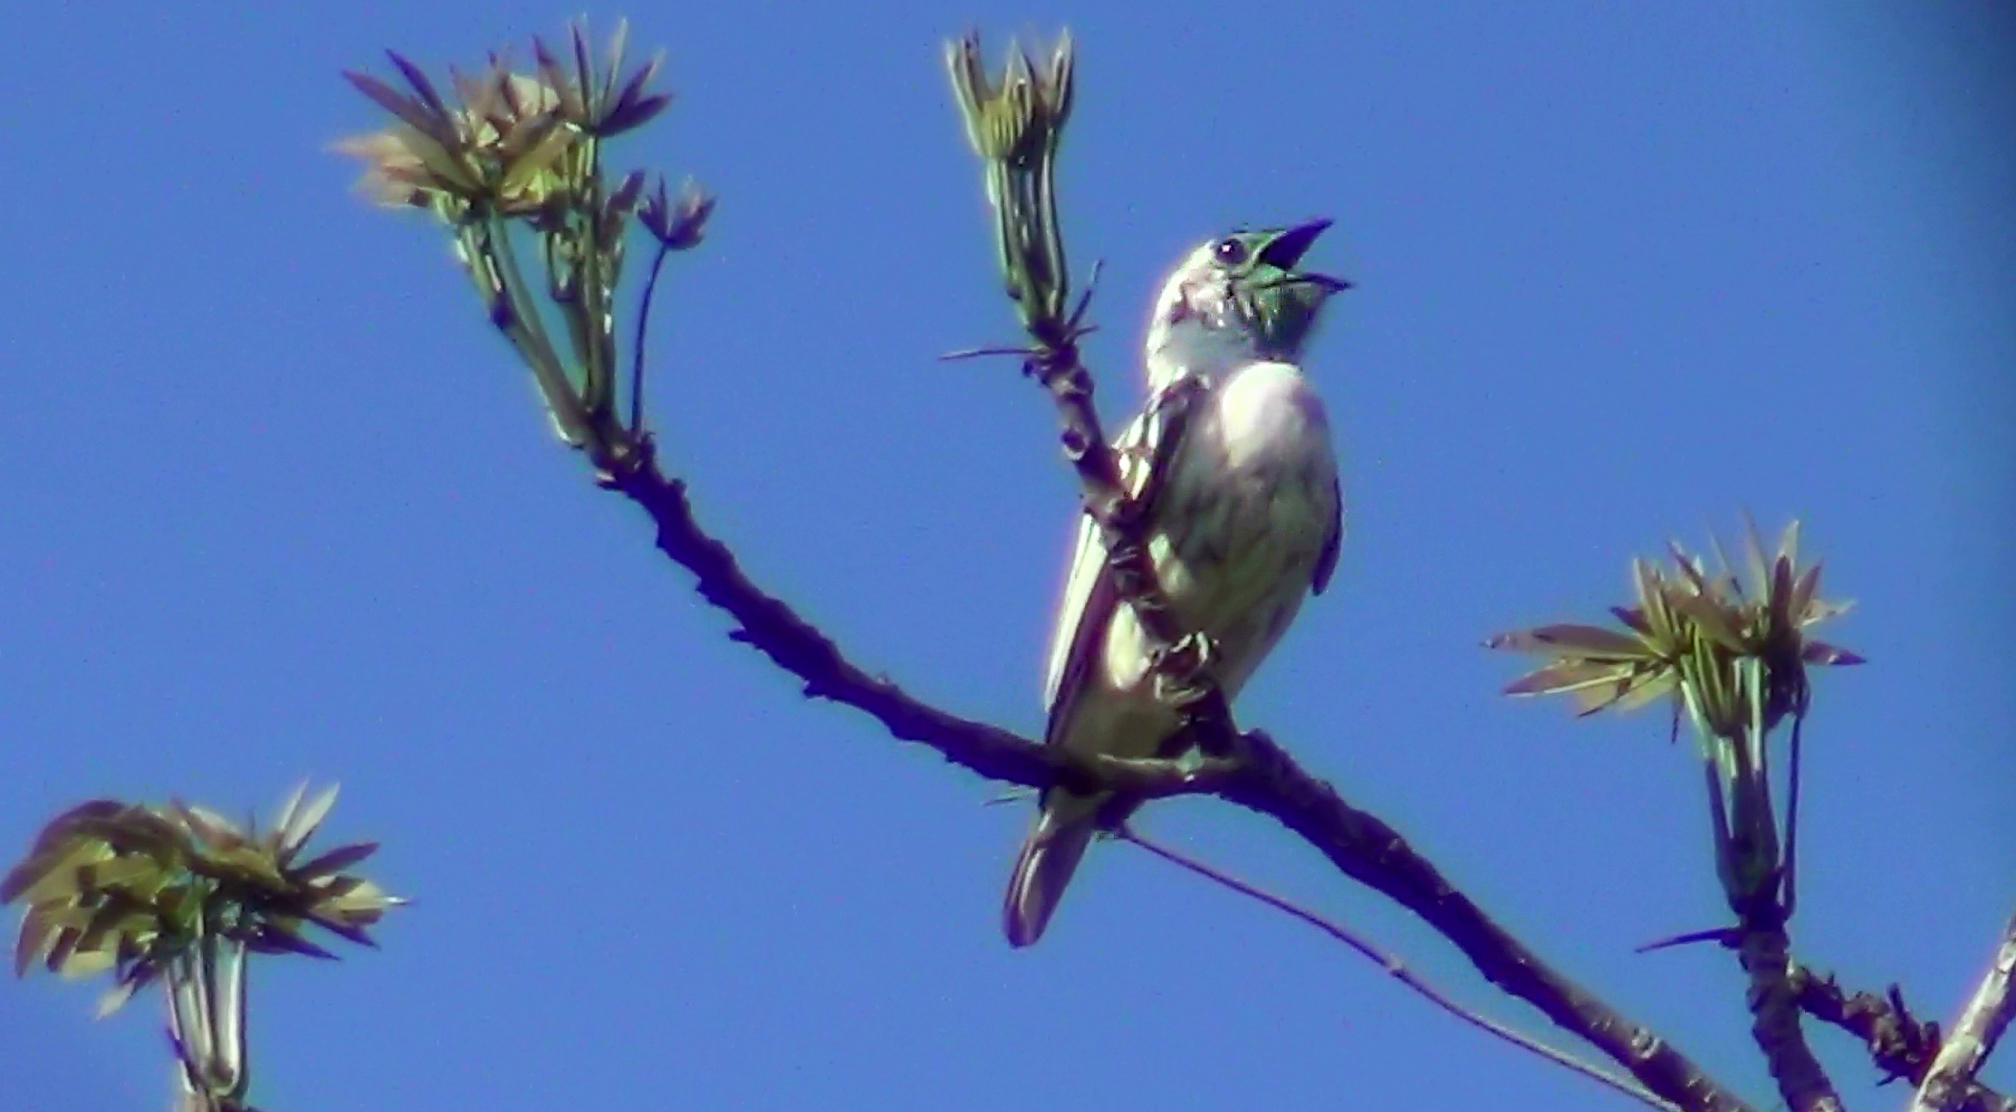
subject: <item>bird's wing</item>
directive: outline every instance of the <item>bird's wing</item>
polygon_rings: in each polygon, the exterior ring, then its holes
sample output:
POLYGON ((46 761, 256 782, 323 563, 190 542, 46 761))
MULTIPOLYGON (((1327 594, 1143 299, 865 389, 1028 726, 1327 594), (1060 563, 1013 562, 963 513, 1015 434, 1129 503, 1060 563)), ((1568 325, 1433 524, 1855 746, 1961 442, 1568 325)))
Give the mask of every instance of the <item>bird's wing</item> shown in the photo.
POLYGON ((1320 595, 1326 588, 1337 566, 1343 537, 1343 507, 1341 485, 1338 475, 1333 470, 1329 478, 1331 489, 1332 512, 1326 536, 1313 572, 1311 588, 1313 594, 1320 595))
POLYGON ((1117 598, 1098 526, 1089 515, 1080 515, 1075 547, 1051 643, 1044 695, 1045 706, 1053 725, 1065 717, 1059 697, 1082 688, 1088 668, 1098 661, 1117 598))
MULTIPOLYGON (((1117 604, 1117 594, 1107 560, 1107 553, 1097 521, 1081 513, 1075 547, 1052 640, 1045 685, 1045 703, 1051 725, 1045 734, 1054 734, 1057 725, 1070 719, 1070 702, 1084 687, 1094 668, 1102 664, 1106 635, 1117 604)), ((1113 444, 1122 482, 1129 493, 1138 493, 1147 481, 1158 453, 1166 458, 1172 445, 1161 443, 1174 428, 1168 408, 1151 403, 1120 435, 1113 444)))

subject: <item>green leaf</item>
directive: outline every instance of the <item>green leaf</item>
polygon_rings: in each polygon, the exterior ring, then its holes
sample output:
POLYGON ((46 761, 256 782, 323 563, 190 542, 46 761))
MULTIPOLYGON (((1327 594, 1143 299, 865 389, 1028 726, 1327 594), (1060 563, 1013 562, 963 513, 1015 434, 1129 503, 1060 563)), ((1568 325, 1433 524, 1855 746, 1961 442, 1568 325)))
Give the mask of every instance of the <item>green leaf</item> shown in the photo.
POLYGON ((292 814, 282 828, 280 842, 283 853, 290 857, 296 852, 312 837, 333 807, 340 788, 340 784, 332 784, 298 811, 292 814))
POLYGON ((138 991, 144 983, 136 980, 120 980, 100 996, 94 1011, 94 1018, 102 1020, 121 1009, 138 991))
POLYGON ((336 960, 337 955, 305 938, 299 933, 302 925, 298 918, 269 918, 254 935, 247 947, 254 952, 272 954, 292 953, 328 960, 336 960))
POLYGON ((32 904, 55 898, 72 898, 79 893, 79 869, 111 858, 113 852, 110 846, 96 839, 77 838, 67 843, 57 843, 11 870, 0 888, 0 903, 10 903, 24 898, 32 904))
POLYGON ((1865 658, 1853 652, 1823 642, 1807 640, 1800 658, 1806 663, 1833 666, 1848 666, 1861 664, 1866 662, 1865 658))
POLYGON ((1572 653, 1592 659, 1641 660, 1653 655, 1649 646, 1640 637, 1600 627, 1574 624, 1556 624, 1533 629, 1526 634, 1536 645, 1527 651, 1551 651, 1563 654, 1572 653))
POLYGON ((367 842, 347 845, 335 848, 307 862, 288 870, 295 881, 314 881, 337 873, 370 857, 379 847, 379 843, 367 842))
POLYGON ((31 906, 24 915, 19 931, 14 952, 14 970, 17 978, 24 976, 29 966, 44 957, 52 943, 61 926, 43 907, 31 906))
POLYGON ((1628 665, 1571 660, 1549 665, 1519 678, 1504 688, 1503 694, 1515 696, 1556 694, 1576 691, 1584 688, 1628 681, 1632 673, 1628 665))
POLYGON ((1739 629, 1740 616, 1731 612, 1727 605, 1714 598, 1669 589, 1667 601, 1674 611, 1689 619, 1697 630, 1710 640, 1729 651, 1740 655, 1750 653, 1751 647, 1739 629))

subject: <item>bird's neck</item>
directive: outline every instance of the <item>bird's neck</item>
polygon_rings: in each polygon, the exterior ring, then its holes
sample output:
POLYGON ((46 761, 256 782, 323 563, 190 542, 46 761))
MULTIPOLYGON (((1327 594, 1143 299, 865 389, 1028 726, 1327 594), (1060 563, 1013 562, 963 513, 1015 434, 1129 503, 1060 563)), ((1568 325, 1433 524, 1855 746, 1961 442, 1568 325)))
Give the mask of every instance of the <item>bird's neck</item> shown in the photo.
POLYGON ((1158 322, 1152 327, 1145 348, 1145 365, 1151 392, 1159 390, 1186 375, 1200 375, 1217 380, 1236 368, 1265 358, 1256 339, 1250 332, 1236 327, 1209 327, 1195 317, 1172 324, 1158 322))

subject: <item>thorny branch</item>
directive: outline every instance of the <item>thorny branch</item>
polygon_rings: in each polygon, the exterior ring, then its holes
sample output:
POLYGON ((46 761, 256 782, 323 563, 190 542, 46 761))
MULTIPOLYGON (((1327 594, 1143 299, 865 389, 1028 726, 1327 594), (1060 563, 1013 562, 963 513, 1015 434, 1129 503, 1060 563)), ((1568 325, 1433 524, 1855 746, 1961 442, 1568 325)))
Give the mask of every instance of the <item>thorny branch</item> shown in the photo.
POLYGON ((2005 926, 1989 968, 1934 1060, 1915 1097, 1911 1112, 1949 1112, 1956 1107, 2008 1025, 2016 1005, 2016 995, 2012 995, 2012 976, 2016 976, 2016 918, 2010 919, 2005 926))
POLYGON ((1781 908, 1774 897, 1767 895, 1738 908, 1740 924, 1737 928, 1739 961, 1749 980, 1746 1001, 1753 1016, 1752 1035, 1793 1112, 1841 1112, 1842 1103, 1806 1041, 1800 1023, 1796 997, 1790 982, 1790 945, 1781 908))
MULTIPOLYGON (((1748 1112, 1749 1106, 1676 1050, 1558 973, 1497 924, 1382 820, 1350 806, 1262 732, 1239 735, 1208 670, 1208 647, 1185 635, 1163 600, 1143 545, 1154 492, 1152 476, 1135 490, 1104 436, 1077 348, 1086 303, 1070 309, 1049 169, 1070 97, 1069 45, 1059 48, 1042 80, 1019 52, 1002 87, 985 78, 972 37, 947 48, 974 146, 986 161, 1005 273, 1033 343, 1020 354, 1057 406, 1066 451, 1084 486, 1086 511, 1100 524, 1123 596, 1165 650, 1157 663, 1205 756, 1201 761, 1080 759, 919 701, 848 660, 830 638, 750 581, 727 546, 700 529, 684 483, 663 474, 637 398, 642 366, 631 372, 627 422, 620 407, 609 294, 619 273, 621 228, 632 215, 658 240, 659 256, 697 244, 713 201, 695 192, 670 201, 661 180, 654 197, 635 173, 611 190, 600 179, 604 141, 643 123, 667 101, 643 92, 651 67, 628 81, 616 79, 620 46, 605 77, 595 75, 577 31, 572 73, 541 48, 538 78, 513 74, 499 61, 477 79, 457 81, 464 105, 450 109, 409 63, 393 56, 417 97, 356 74, 352 82, 402 121, 393 131, 345 146, 371 164, 367 182, 383 200, 427 208, 455 230, 463 259, 494 322, 534 371, 562 438, 588 456, 601 485, 631 499, 654 520, 657 548, 694 575, 699 595, 735 620, 729 638, 751 645, 801 682, 804 695, 862 709, 898 739, 924 744, 985 777, 1022 785, 1108 788, 1143 797, 1206 793, 1272 818, 1319 850, 1339 871, 1406 906, 1454 944, 1487 979, 1621 1064, 1647 1090, 1685 1110, 1748 1112), (528 225, 545 245, 554 302, 573 342, 575 368, 539 325, 536 295, 515 262, 508 232, 513 221, 528 225), (610 265, 591 264, 596 251, 610 252, 610 265)), ((1182 398, 1162 399, 1181 420, 1182 398)))
MULTIPOLYGON (((400 120, 399 127, 343 146, 367 162, 366 186, 384 202, 426 208, 456 232, 460 255, 493 322, 534 372, 562 438, 587 456, 602 485, 632 499, 654 519, 659 549, 695 575, 700 596, 736 619, 731 638, 751 645, 801 681, 805 695, 851 705, 871 715, 899 739, 921 742, 989 778, 1032 786, 1084 782, 1148 796, 1207 791, 1272 817, 1313 844, 1343 871, 1408 906, 1452 940, 1486 976, 1626 1067, 1643 1086, 1683 1109, 1738 1112, 1748 1107, 1679 1053, 1553 971, 1476 907, 1380 820, 1351 808, 1261 733, 1233 741, 1230 719, 1203 663, 1209 653, 1166 622, 1139 537, 1154 483, 1127 491, 1091 404, 1091 382, 1075 350, 1084 304, 1066 316, 1061 243, 1053 228, 1004 224, 998 240, 1023 275, 1049 275, 1015 290, 1034 342, 1027 365, 1055 400, 1095 518, 1110 532, 1109 549, 1144 625, 1177 646, 1157 666, 1205 729, 1207 759, 1195 768, 1160 762, 1081 762, 1010 733, 924 704, 850 662, 830 639, 748 579, 727 547, 697 526, 685 485, 662 474, 651 435, 619 407, 611 319, 577 294, 587 273, 598 305, 610 305, 623 224, 633 212, 664 252, 697 244, 712 201, 695 193, 673 203, 662 186, 649 195, 637 173, 613 191, 601 183, 603 141, 644 121, 666 102, 644 92, 644 77, 616 79, 620 48, 611 48, 610 75, 597 75, 576 31, 573 73, 540 46, 538 78, 514 74, 499 60, 480 76, 456 82, 463 105, 451 108, 410 63, 393 56, 413 95, 358 74, 351 81, 400 120), (576 368, 539 328, 538 289, 527 283, 509 235, 513 221, 524 221, 545 245, 550 302, 578 342, 576 368), (582 259, 609 251, 612 262, 584 270, 582 259)), ((1000 161, 989 191, 997 199, 1016 191, 1037 208, 1055 212, 1047 173, 1009 175, 1000 161)), ((1044 105, 1068 104, 1068 63, 1054 67, 1044 105)), ((1041 150, 1010 152, 1044 161, 1054 154, 1054 127, 1041 150)), ((1025 110, 1035 102, 1026 82, 1009 90, 1025 110)))
MULTIPOLYGON (((1092 290, 1085 290, 1073 306, 1054 176, 1058 150, 1074 97, 1074 63, 1069 35, 1060 37, 1045 66, 1013 47, 1003 80, 989 78, 975 34, 945 45, 945 59, 969 144, 981 163, 993 220, 996 261, 1007 295, 1015 304, 1031 344, 1015 352, 1024 357, 1024 372, 1043 387, 1058 411, 1062 452, 1081 482, 1084 511, 1100 529, 1118 601, 1132 610, 1145 636, 1152 669, 1168 701, 1182 712, 1185 726, 1176 739, 1216 756, 1234 753, 1237 739, 1229 704, 1209 670, 1210 645, 1178 619, 1159 584, 1148 549, 1158 484, 1166 472, 1147 459, 1125 468, 1104 431, 1093 400, 1095 383, 1081 362, 1077 341, 1091 330, 1084 322, 1092 290)), ((1186 379, 1156 395, 1149 403, 1168 427, 1159 443, 1174 444, 1198 384, 1186 379)))
POLYGON ((1676 734, 1683 708, 1703 751, 1717 875, 1737 923, 1729 929, 1685 935, 1668 942, 1714 938, 1737 953, 1746 978, 1753 1036, 1788 1107, 1799 1112, 1839 1112, 1842 1102, 1804 1038, 1791 978, 1789 922, 1794 906, 1796 827, 1802 725, 1810 704, 1809 665, 1850 665, 1862 662, 1856 654, 1810 637, 1809 630, 1848 608, 1820 596, 1820 564, 1800 565, 1796 522, 1783 533, 1774 556, 1767 559, 1753 522, 1746 531, 1749 585, 1737 577, 1722 553, 1722 571, 1711 574, 1705 562, 1673 543, 1671 571, 1643 560, 1633 561, 1637 605, 1611 608, 1621 628, 1555 624, 1490 638, 1487 646, 1545 655, 1553 662, 1511 683, 1507 695, 1573 694, 1587 714, 1610 708, 1626 710, 1664 696, 1674 704, 1676 734), (1781 837, 1773 797, 1771 731, 1790 720, 1787 820, 1781 837))
MULTIPOLYGON (((1901 1078, 1916 1086, 1923 1082, 1943 1042, 1936 1022, 1918 1020, 1906 1006, 1899 989, 1893 985, 1886 996, 1861 991, 1850 993, 1840 987, 1833 976, 1795 964, 1788 979, 1800 1008, 1814 1018, 1848 1032, 1864 1042, 1873 1062, 1892 1080, 1901 1078)), ((2016 1101, 1976 1081, 1970 1083, 1958 1107, 1969 1112, 2016 1112, 2016 1101)))
POLYGON ((1314 927, 1381 968, 1388 974, 1438 1008, 1480 1030, 1663 1112, 1670 1112, 1673 1106, 1635 1085, 1469 1009, 1406 966, 1405 962, 1337 923, 1295 903, 1254 886, 1208 864, 1145 837, 1127 825, 1122 825, 1114 836, 1183 869, 1314 927))
POLYGON ((1330 785, 1312 776, 1266 735, 1254 731, 1241 738, 1242 760, 1207 764, 1195 774, 1170 761, 1103 762, 1088 770, 1053 749, 923 703, 850 662, 832 641, 779 600, 749 581, 726 546, 703 531, 694 519, 684 484, 664 477, 647 454, 608 483, 647 512, 656 525, 658 549, 694 574, 699 595, 737 620, 730 639, 748 644, 800 679, 805 696, 850 705, 876 718, 894 737, 931 746, 951 761, 990 778, 1038 788, 1088 775, 1148 795, 1211 794, 1275 819, 1323 853, 1340 871, 1402 903, 1450 940, 1491 983, 1532 1004, 1563 1029, 1588 1041, 1658 1096, 1682 1108, 1704 1112, 1748 1112, 1750 1106, 1712 1080, 1690 1059, 1557 972, 1490 918, 1382 820, 1347 805, 1330 785))

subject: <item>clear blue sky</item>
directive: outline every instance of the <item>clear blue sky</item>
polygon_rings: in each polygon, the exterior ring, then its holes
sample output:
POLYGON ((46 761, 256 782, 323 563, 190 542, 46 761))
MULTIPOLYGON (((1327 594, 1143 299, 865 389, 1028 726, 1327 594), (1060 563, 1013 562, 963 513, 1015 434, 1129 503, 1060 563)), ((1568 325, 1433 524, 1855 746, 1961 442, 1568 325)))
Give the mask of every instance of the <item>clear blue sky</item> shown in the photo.
MULTIPOLYGON (((1898 980, 1926 1015, 1949 1019, 2016 901, 2010 483, 2016 255, 2011 29, 1977 5, 1743 4, 1336 5, 1225 5, 985 0, 971 5, 660 4, 631 11, 636 42, 667 45, 675 110, 618 157, 697 176, 723 197, 712 239, 674 269, 653 340, 655 423, 706 524, 864 663, 955 711, 1036 733, 1041 653, 1075 503, 1043 399, 1006 363, 941 365, 937 353, 1014 335, 989 271, 981 195, 938 66, 943 35, 1073 27, 1083 63, 1064 186, 1075 260, 1107 262, 1092 356, 1110 413, 1132 404, 1139 328, 1158 273, 1195 242, 1235 224, 1336 217, 1313 262, 1358 281, 1311 358, 1343 441, 1351 532, 1335 587, 1313 605, 1240 704, 1357 803, 1389 819, 1518 934, 1766 1107, 1777 1101, 1749 1044, 1734 961, 1706 947, 1637 957, 1635 943, 1721 922, 1696 764, 1655 713, 1597 723, 1493 694, 1523 662, 1481 651, 1480 637, 1620 601, 1629 555, 1795 514, 1855 612, 1831 632, 1872 663, 1822 677, 1810 731, 1798 955, 1862 988, 1898 980)), ((804 703, 650 547, 647 523, 551 441, 524 375, 484 324, 432 226, 360 204, 328 142, 381 121, 336 75, 395 46, 433 69, 560 26, 573 9, 511 0, 492 4, 23 6, 0 121, 12 164, 1 290, 10 399, 0 414, 0 849, 14 855, 49 814, 85 796, 184 797, 264 813, 302 777, 345 784, 331 833, 387 842, 376 875, 416 903, 340 966, 281 961, 254 977, 258 1098, 277 1112, 467 1108, 1619 1108, 1618 1098, 1465 1030, 1313 932, 1120 846, 1100 847, 1041 946, 1008 951, 996 907, 1027 812, 983 805, 995 789, 841 708, 804 703)), ((159 1108, 168 1071, 155 1000, 94 1025, 90 993, 44 978, 0 987, 0 1105, 32 1111, 159 1108)), ((1496 1015, 1538 1027, 1429 934, 1255 816, 1194 799, 1150 809, 1143 827, 1331 911, 1496 1015)), ((1896 1107, 1854 1045, 1824 1029, 1813 1037, 1855 1108, 1896 1107)))

